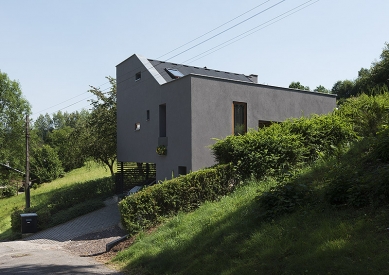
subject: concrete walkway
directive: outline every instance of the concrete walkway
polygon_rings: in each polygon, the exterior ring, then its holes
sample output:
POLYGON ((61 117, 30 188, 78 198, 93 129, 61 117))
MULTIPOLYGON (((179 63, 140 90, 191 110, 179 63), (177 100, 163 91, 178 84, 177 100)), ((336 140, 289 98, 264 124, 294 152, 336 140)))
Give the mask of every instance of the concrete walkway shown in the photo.
POLYGON ((0 274, 120 274, 95 261, 92 257, 79 257, 82 256, 88 256, 105 252, 105 245, 108 243, 125 235, 125 231, 119 228, 120 216, 117 205, 117 200, 113 198, 106 201, 106 207, 75 219, 66 223, 37 233, 29 236, 21 241, 7 242, 0 242, 0 274))
POLYGON ((119 224, 120 222, 120 215, 117 204, 117 200, 115 198, 111 198, 105 201, 106 207, 77 218, 71 221, 37 233, 23 239, 24 240, 43 244, 47 243, 64 242, 72 240, 76 238, 90 233, 104 230, 119 224))

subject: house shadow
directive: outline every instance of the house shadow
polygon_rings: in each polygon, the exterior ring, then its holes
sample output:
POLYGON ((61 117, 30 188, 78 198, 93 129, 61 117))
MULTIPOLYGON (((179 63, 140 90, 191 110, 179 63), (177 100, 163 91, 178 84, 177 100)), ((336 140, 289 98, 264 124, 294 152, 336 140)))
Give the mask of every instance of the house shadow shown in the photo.
MULTIPOLYGON (((308 274, 337 274, 346 267, 350 270, 368 270, 372 265, 367 259, 357 263, 350 263, 350 257, 355 251, 366 246, 365 240, 358 237, 350 238, 349 236, 363 236, 363 233, 357 233, 364 228, 356 227, 352 220, 348 221, 328 218, 332 213, 322 214, 327 216, 324 222, 314 213, 305 217, 299 213, 294 213, 292 218, 287 215, 270 222, 260 222, 256 216, 257 206, 255 200, 241 207, 217 222, 207 222, 207 218, 203 218, 203 229, 189 240, 184 240, 173 248, 167 246, 161 251, 153 255, 141 256, 133 260, 124 268, 128 270, 144 267, 152 274, 305 274, 306 270, 314 272, 308 274), (333 236, 328 228, 344 227, 345 225, 349 228, 345 236, 333 236)), ((173 236, 166 236, 166 243, 170 243, 168 238, 173 236)))

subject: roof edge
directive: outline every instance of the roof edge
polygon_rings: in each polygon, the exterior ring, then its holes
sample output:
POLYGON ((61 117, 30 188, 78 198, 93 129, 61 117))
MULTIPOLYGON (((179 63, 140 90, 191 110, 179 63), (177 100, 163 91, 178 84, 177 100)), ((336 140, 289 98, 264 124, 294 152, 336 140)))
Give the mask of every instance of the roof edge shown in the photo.
POLYGON ((161 75, 154 67, 147 58, 144 57, 140 55, 135 54, 135 55, 142 63, 145 67, 155 79, 159 84, 160 85, 164 85, 162 84, 168 83, 166 81, 161 75))
POLYGON ((335 97, 338 95, 334 94, 330 94, 313 91, 302 90, 289 88, 271 85, 268 85, 256 83, 248 81, 235 80, 231 79, 205 75, 197 74, 190 73, 190 74, 184 76, 177 79, 173 81, 167 82, 164 84, 175 83, 173 82, 178 81, 181 79, 192 76, 197 77, 204 78, 221 80, 231 82, 253 86, 267 87, 281 89, 291 91, 304 93, 315 94, 324 96, 335 97))

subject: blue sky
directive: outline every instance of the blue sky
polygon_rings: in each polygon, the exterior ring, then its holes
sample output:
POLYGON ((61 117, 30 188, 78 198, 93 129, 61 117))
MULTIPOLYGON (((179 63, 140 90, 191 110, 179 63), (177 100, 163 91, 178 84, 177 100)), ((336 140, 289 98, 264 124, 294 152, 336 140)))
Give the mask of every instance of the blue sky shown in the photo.
POLYGON ((356 78, 359 68, 369 67, 374 60, 378 60, 385 43, 389 41, 388 31, 389 25, 389 0, 323 0, 309 2, 310 6, 209 55, 192 62, 188 60, 280 15, 308 1, 304 0, 239 0, 156 1, 94 0, 2 0, 0 8, 0 70, 21 84, 23 95, 31 103, 34 119, 41 113, 52 113, 59 110, 71 112, 88 107, 89 85, 100 86, 103 90, 108 88, 105 76, 115 76, 115 66, 135 53, 150 58, 245 74, 257 74, 259 83, 286 87, 293 81, 298 81, 312 89, 321 84, 330 90, 336 81, 356 78), (165 54, 246 12, 251 11, 207 35, 169 54, 165 54), (223 31, 223 33, 192 49, 187 49, 223 31), (229 28, 254 15, 254 17, 225 32, 229 28))

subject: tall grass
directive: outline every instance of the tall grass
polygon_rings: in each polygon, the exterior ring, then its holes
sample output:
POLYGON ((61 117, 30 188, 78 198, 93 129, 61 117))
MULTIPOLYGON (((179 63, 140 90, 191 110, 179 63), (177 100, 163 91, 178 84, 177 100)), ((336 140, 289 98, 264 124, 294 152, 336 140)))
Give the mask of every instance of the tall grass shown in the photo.
POLYGON ((269 222, 263 222, 257 218, 255 198, 259 193, 268 191, 277 182, 270 180, 261 183, 251 182, 240 188, 232 195, 214 203, 206 203, 194 212, 187 214, 182 213, 168 220, 151 234, 145 232, 138 235, 134 244, 115 258, 113 264, 125 270, 130 274, 387 274, 389 238, 387 238, 386 221, 389 216, 389 207, 383 207, 374 212, 350 209, 335 211, 326 204, 318 203, 269 222))
MULTIPOLYGON (((31 197, 31 207, 33 207, 41 204, 48 200, 48 197, 53 190, 69 187, 73 185, 92 180, 110 176, 110 172, 105 168, 93 162, 89 162, 86 166, 72 171, 66 174, 65 177, 55 180, 49 183, 43 183, 36 189, 30 189, 31 197)), ((2 199, 0 201, 0 240, 4 240, 10 238, 12 234, 11 229, 11 214, 14 208, 24 208, 25 204, 25 197, 24 193, 20 193, 18 196, 2 199)))

